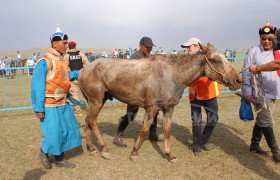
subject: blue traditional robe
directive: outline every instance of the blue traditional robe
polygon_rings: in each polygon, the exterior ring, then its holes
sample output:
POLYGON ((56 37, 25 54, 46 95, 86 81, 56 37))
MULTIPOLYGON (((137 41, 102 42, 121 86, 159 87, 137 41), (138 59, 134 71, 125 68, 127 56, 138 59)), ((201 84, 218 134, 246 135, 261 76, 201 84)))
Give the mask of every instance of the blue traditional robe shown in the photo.
MULTIPOLYGON (((64 105, 53 107, 44 107, 45 100, 46 88, 46 74, 48 70, 48 66, 46 60, 42 59, 37 63, 33 74, 31 92, 31 97, 33 106, 35 112, 44 112, 45 114, 44 118, 40 120, 41 129, 43 134, 43 138, 42 142, 41 147, 44 153, 48 154, 59 155, 66 151, 76 147, 80 146, 82 143, 78 124, 73 111, 71 107, 67 101, 64 105)), ((69 76, 70 80, 76 80, 79 74, 79 71, 69 71, 69 76)))

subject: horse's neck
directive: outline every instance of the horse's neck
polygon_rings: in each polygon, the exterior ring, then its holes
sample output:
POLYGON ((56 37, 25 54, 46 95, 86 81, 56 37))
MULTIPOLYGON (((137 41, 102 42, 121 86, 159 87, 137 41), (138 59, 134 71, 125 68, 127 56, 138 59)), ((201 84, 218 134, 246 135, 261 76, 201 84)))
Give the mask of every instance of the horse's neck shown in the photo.
POLYGON ((201 55, 197 55, 196 58, 190 61, 184 61, 186 62, 176 67, 181 70, 176 71, 175 69, 175 73, 177 77, 177 80, 181 83, 188 86, 190 84, 200 77, 204 75, 205 67, 205 61, 203 56, 201 55))

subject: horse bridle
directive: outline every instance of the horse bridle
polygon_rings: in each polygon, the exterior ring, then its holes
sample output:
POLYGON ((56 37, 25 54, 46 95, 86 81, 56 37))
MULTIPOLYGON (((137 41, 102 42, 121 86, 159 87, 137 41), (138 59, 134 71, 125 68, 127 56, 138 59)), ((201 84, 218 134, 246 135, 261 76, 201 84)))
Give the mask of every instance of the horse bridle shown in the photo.
POLYGON ((228 83, 225 78, 226 74, 227 74, 234 68, 231 66, 229 67, 229 71, 228 69, 227 71, 223 73, 214 68, 210 62, 207 56, 205 55, 204 55, 206 59, 207 62, 212 70, 213 71, 217 73, 222 76, 223 82, 224 80, 226 84, 225 84, 222 82, 218 80, 214 80, 221 84, 225 85, 229 84, 228 83))

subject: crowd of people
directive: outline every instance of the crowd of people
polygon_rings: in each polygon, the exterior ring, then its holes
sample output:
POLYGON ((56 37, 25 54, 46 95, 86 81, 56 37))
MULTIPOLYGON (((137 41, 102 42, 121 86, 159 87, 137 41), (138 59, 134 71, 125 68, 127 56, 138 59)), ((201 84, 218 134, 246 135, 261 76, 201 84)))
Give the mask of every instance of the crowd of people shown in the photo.
POLYGON ((236 50, 234 50, 226 49, 224 53, 225 56, 229 61, 234 62, 236 57, 236 50))
POLYGON ((0 58, 0 68, 2 68, 0 71, 0 75, 9 78, 14 78, 16 75, 17 70, 14 68, 21 67, 25 67, 29 68, 27 70, 28 75, 32 75, 34 67, 37 61, 40 57, 40 51, 37 52, 39 53, 33 53, 33 55, 28 57, 29 58, 23 58, 20 52, 21 51, 17 51, 15 58, 11 58, 7 56, 0 58), (13 69, 8 69, 11 68, 13 69))

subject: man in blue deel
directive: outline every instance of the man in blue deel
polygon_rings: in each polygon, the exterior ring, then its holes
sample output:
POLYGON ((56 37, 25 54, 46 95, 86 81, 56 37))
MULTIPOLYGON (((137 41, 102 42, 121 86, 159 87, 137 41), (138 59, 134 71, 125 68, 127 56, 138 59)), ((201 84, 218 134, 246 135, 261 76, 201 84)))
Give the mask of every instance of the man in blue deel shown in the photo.
POLYGON ((51 46, 43 57, 39 59, 35 67, 32 80, 31 95, 32 102, 36 115, 40 120, 41 129, 43 134, 43 137, 39 154, 39 158, 46 169, 51 169, 51 164, 49 160, 48 154, 51 154, 55 156, 55 163, 57 166, 69 168, 74 168, 76 164, 69 163, 64 156, 64 152, 81 145, 81 138, 78 124, 73 111, 66 99, 70 88, 70 80, 76 80, 79 74, 79 71, 70 71, 66 63, 62 60, 62 55, 65 54, 68 47, 68 36, 64 33, 60 31, 59 26, 56 31, 51 37, 51 46))

